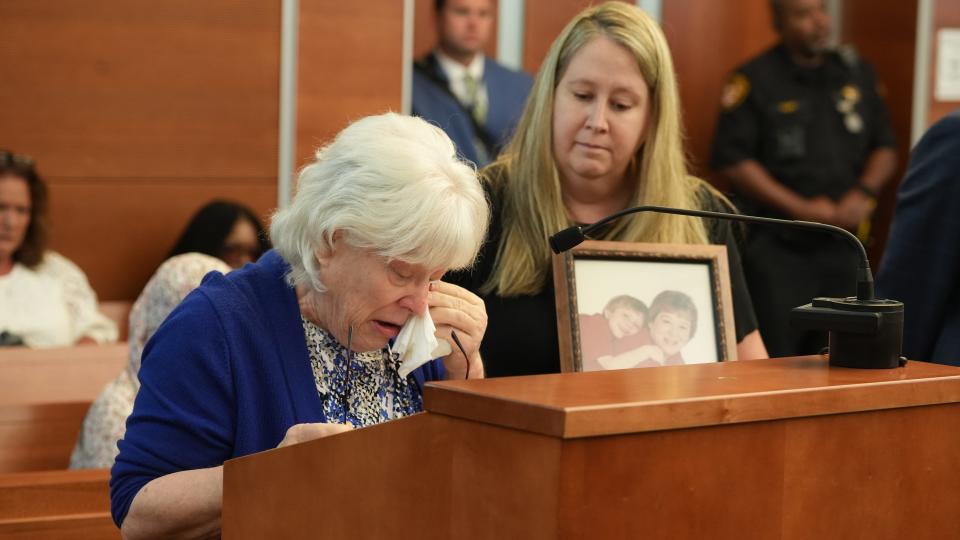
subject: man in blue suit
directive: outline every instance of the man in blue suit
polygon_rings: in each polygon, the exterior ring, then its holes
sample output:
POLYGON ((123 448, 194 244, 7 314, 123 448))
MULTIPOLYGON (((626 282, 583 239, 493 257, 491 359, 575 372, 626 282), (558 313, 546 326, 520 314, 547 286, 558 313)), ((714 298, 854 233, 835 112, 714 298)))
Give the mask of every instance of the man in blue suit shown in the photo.
POLYGON ((493 11, 492 0, 436 0, 435 9, 437 24, 438 44, 435 50, 416 62, 413 76, 412 113, 439 125, 453 140, 462 156, 481 167, 492 161, 512 133, 521 114, 532 83, 530 75, 506 68, 483 54, 483 49, 491 33, 493 24, 493 11))
POLYGON ((907 358, 947 364, 960 365, 960 111, 955 111, 932 126, 913 149, 906 174, 899 187, 893 221, 877 279, 877 292, 881 297, 899 300, 904 303, 904 320, 903 353, 907 358))

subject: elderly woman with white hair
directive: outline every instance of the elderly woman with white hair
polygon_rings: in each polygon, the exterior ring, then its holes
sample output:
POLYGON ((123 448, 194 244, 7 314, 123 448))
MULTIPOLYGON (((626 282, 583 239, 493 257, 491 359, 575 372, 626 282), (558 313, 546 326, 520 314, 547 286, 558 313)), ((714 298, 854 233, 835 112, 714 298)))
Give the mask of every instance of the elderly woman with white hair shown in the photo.
POLYGON ((141 385, 111 477, 112 513, 126 538, 138 538, 217 535, 222 505, 222 463, 227 459, 412 414, 422 409, 422 385, 428 380, 484 376, 479 347, 488 319, 481 299, 462 288, 439 281, 447 270, 471 266, 486 232, 489 209, 473 168, 458 159, 448 136, 420 119, 389 114, 361 119, 343 130, 301 173, 293 205, 274 214, 270 232, 275 248, 255 263, 224 276, 209 277, 165 321, 145 349, 140 373, 141 385), (425 363, 407 375, 392 344, 406 322, 416 319, 434 323, 437 337, 450 343, 448 356, 425 363))

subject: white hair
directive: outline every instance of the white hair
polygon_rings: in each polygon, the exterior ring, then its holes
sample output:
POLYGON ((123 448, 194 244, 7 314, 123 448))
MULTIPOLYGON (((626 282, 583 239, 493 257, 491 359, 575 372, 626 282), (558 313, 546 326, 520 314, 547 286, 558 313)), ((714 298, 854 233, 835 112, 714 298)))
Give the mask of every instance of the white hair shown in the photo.
POLYGON ((334 232, 340 231, 347 243, 358 248, 369 249, 385 257, 432 268, 460 269, 472 265, 486 233, 489 217, 489 208, 474 167, 458 158, 454 144, 443 131, 419 118, 388 113, 360 119, 348 126, 331 143, 317 151, 315 162, 302 169, 298 179, 297 192, 291 205, 273 214, 270 233, 274 248, 292 266, 288 280, 294 285, 310 286, 319 292, 325 290, 316 270, 316 251, 332 246, 334 232))

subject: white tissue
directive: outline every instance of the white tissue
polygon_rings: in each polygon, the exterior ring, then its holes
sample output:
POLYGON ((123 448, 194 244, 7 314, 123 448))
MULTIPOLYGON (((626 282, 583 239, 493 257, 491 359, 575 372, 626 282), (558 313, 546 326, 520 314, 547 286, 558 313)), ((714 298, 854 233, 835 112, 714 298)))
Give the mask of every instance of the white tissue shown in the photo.
POLYGON ((435 334, 436 329, 428 309, 423 316, 411 316, 404 325, 398 335, 392 347, 393 351, 398 353, 401 362, 398 372, 404 379, 413 371, 430 360, 448 355, 453 350, 447 340, 438 340, 435 334))

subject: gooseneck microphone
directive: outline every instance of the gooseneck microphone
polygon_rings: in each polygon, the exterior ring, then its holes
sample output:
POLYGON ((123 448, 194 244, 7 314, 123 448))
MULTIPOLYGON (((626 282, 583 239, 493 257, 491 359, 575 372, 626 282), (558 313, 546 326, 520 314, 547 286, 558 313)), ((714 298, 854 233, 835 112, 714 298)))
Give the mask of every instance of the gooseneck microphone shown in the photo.
POLYGON ((649 212, 711 218, 822 231, 842 237, 858 251, 860 259, 856 281, 856 296, 844 298, 816 298, 809 304, 795 308, 791 311, 791 325, 803 329, 824 330, 829 333, 829 360, 831 365, 842 367, 869 368, 893 368, 903 364, 900 354, 902 343, 903 303, 893 300, 874 298, 874 282, 865 248, 853 233, 839 227, 816 222, 770 218, 740 214, 647 205, 629 208, 606 217, 592 224, 570 227, 551 236, 548 241, 553 252, 559 254, 569 250, 588 239, 590 234, 617 219, 634 213, 649 212))

